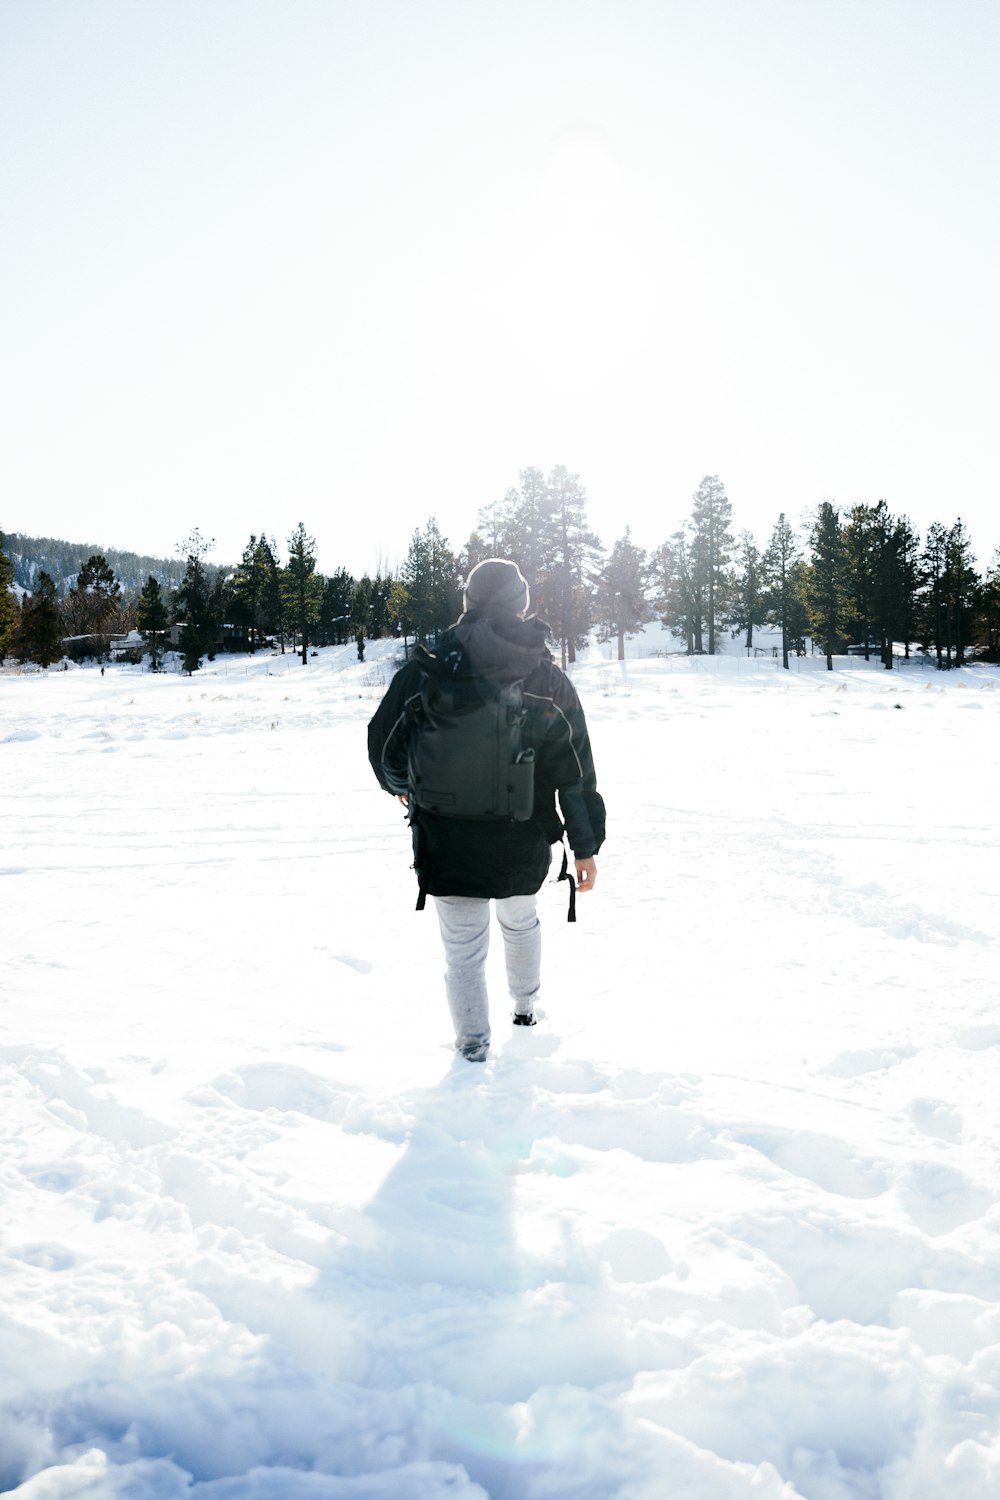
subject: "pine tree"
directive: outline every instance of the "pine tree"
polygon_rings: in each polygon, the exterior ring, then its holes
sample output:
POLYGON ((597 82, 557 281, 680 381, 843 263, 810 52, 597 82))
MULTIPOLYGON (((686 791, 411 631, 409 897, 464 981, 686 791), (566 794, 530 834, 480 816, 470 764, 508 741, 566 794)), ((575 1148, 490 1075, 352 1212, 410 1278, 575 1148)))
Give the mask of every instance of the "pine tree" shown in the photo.
POLYGON ((708 654, 715 655, 718 629, 724 622, 730 587, 727 565, 732 548, 731 519, 732 508, 719 475, 706 475, 693 498, 690 526, 691 530, 690 559, 692 575, 699 585, 704 604, 708 654))
POLYGON ((178 549, 186 559, 185 574, 174 596, 175 609, 183 620, 179 642, 184 669, 190 675, 200 668, 202 656, 213 652, 218 622, 214 615, 213 587, 206 570, 204 559, 214 544, 212 540, 203 538, 196 527, 186 541, 180 544, 178 549))
POLYGON ((284 655, 285 619, 281 572, 277 558, 277 544, 273 537, 269 539, 262 532, 258 545, 258 551, 263 571, 262 628, 271 638, 277 636, 280 640, 281 651, 284 655))
POLYGON ((852 505, 849 519, 844 527, 844 550, 847 560, 847 605, 849 609, 849 630, 853 637, 864 645, 865 661, 870 660, 873 633, 874 597, 876 593, 876 563, 874 559, 873 518, 870 505, 852 505))
POLYGON ((839 514, 830 502, 825 501, 820 504, 811 532, 812 563, 809 574, 806 595, 809 614, 809 627, 813 634, 824 646, 828 671, 833 669, 833 656, 841 645, 844 608, 844 585, 846 561, 843 537, 839 514))
MULTIPOLYGON (((548 620, 555 613, 557 603, 552 578, 557 559, 556 497, 539 467, 528 467, 519 473, 519 488, 508 489, 502 501, 481 510, 475 546, 472 538, 466 549, 466 559, 472 566, 471 555, 483 542, 487 545, 483 556, 503 557, 517 563, 528 582, 534 611, 548 620)), ((567 479, 577 479, 562 470, 567 479)))
POLYGON ((388 606, 394 634, 401 632, 404 638, 404 653, 408 656, 408 643, 409 596, 405 587, 401 580, 397 578, 392 581, 388 606))
POLYGON ((598 607, 600 618, 600 635, 602 640, 617 639, 617 654, 620 661, 625 659, 625 638, 641 631, 653 614, 646 597, 647 565, 645 553, 631 541, 630 529, 626 528, 623 537, 616 541, 598 577, 598 607))
POLYGON ((301 658, 303 665, 308 663, 308 646, 313 628, 319 621, 323 592, 323 579, 315 573, 315 540, 306 533, 304 525, 301 520, 288 539, 289 560, 285 570, 284 600, 292 626, 301 636, 301 658))
MULTIPOLYGON (((547 483, 550 500, 548 510, 551 533, 546 549, 548 568, 545 584, 548 599, 543 612, 561 646, 561 666, 575 662, 577 648, 585 639, 591 623, 594 601, 589 579, 600 555, 600 543, 586 523, 586 493, 577 474, 572 474, 562 465, 552 470, 547 483)), ((540 612, 535 600, 534 613, 540 612)))
POLYGON ((351 619, 355 640, 374 638, 372 623, 373 580, 366 574, 356 583, 351 602, 351 619))
POLYGON ((320 624, 323 639, 326 644, 343 644, 348 640, 350 633, 353 597, 356 584, 354 579, 344 567, 340 567, 331 575, 324 580, 323 598, 321 607, 320 624))
POLYGON ((436 520, 431 516, 423 532, 415 529, 402 571, 401 581, 408 597, 408 622, 410 630, 422 641, 441 632, 456 618, 461 592, 456 561, 438 527, 436 520))
POLYGON ((229 620, 232 601, 232 579, 227 570, 218 568, 210 592, 210 611, 211 629, 206 653, 209 661, 214 661, 217 647, 221 644, 225 650, 225 624, 229 620))
POLYGON ((700 635, 696 638, 696 630, 700 632, 701 621, 700 608, 690 567, 687 538, 681 529, 654 553, 650 571, 654 607, 665 627, 684 638, 686 651, 689 656, 700 650, 700 635))
POLYGON ((798 548, 793 530, 784 513, 780 513, 763 560, 770 581, 767 599, 768 618, 782 633, 782 661, 784 669, 789 669, 789 654, 791 649, 803 649, 805 609, 802 593, 805 581, 798 548))
POLYGON ((509 488, 501 501, 494 501, 480 509, 477 527, 462 553, 465 577, 478 562, 490 557, 505 557, 518 562, 524 572, 524 567, 519 559, 514 556, 514 552, 519 543, 518 528, 518 515, 521 502, 520 492, 515 488, 509 488))
POLYGON ((946 558, 946 610, 949 657, 954 650, 954 666, 959 667, 965 664, 965 657, 971 638, 973 621, 978 597, 979 577, 973 565, 972 543, 960 517, 948 532, 946 558))
POLYGON ((461 553, 461 572, 465 577, 477 563, 490 556, 503 557, 517 563, 529 584, 532 611, 551 624, 554 638, 560 641, 563 666, 574 661, 577 647, 585 640, 593 618, 594 598, 590 580, 600 561, 600 542, 587 524, 585 491, 578 476, 560 464, 553 468, 547 479, 536 466, 519 471, 519 488, 510 488, 502 499, 480 509, 477 526, 461 553))
POLYGON ((1000 548, 999 546, 983 579, 979 594, 976 627, 976 636, 983 659, 1000 665, 1000 548))
POLYGON ((92 554, 80 568, 75 586, 66 596, 64 611, 67 625, 73 637, 92 637, 99 660, 108 657, 108 630, 118 612, 121 602, 121 586, 103 554, 92 554))
POLYGON ((370 581, 369 600, 369 639, 381 639, 394 632, 394 623, 391 619, 390 600, 393 582, 391 575, 382 571, 381 564, 370 581))
POLYGON ((20 615, 17 598, 12 589, 14 578, 14 566, 5 549, 5 538, 0 530, 0 665, 2 665, 13 641, 15 630, 20 625, 20 615))
POLYGON ((168 625, 168 613, 160 585, 156 578, 150 575, 141 593, 138 605, 137 624, 149 647, 151 658, 151 670, 158 671, 160 640, 168 625))
POLYGON ((765 617, 766 582, 763 557, 751 533, 745 530, 738 537, 736 565, 732 581, 730 623, 734 633, 745 632, 744 645, 748 656, 753 647, 753 633, 755 626, 762 624, 765 617))
POLYGON ((806 651, 806 639, 810 630, 808 601, 809 565, 801 556, 797 556, 790 569, 790 581, 788 593, 788 603, 787 630, 790 649, 800 656, 804 656, 806 651))
POLYGON ((22 608, 20 639, 21 658, 33 661, 45 669, 63 656, 63 624, 60 612, 55 584, 48 572, 43 570, 39 573, 34 591, 22 608))
POLYGON ((847 557, 847 591, 853 628, 860 633, 865 647, 865 660, 871 660, 871 646, 877 645, 883 666, 892 670, 892 647, 904 621, 904 579, 900 548, 909 543, 899 523, 892 517, 884 498, 873 505, 855 505, 843 534, 847 557))
POLYGON ((892 518, 885 500, 880 500, 871 510, 869 536, 873 582, 872 607, 872 626, 878 641, 882 665, 888 670, 893 669, 893 649, 902 615, 902 581, 898 548, 900 536, 898 523, 892 518))
POLYGON ((905 658, 909 658, 911 645, 919 634, 920 544, 919 535, 908 517, 902 516, 895 521, 892 539, 895 578, 894 585, 893 633, 895 638, 903 643, 905 658))
POLYGON ((402 570, 402 577, 408 601, 407 623, 410 631, 423 643, 431 631, 434 612, 432 599, 431 576, 428 546, 423 532, 418 528, 413 532, 402 570))
POLYGON ((473 569, 479 562, 491 557, 501 555, 499 551, 488 543, 479 530, 472 532, 467 541, 456 556, 456 563, 459 574, 462 579, 466 579, 473 569))
POLYGON ((946 579, 948 535, 943 523, 935 522, 929 528, 920 560, 920 589, 919 600, 922 618, 920 639, 923 649, 927 650, 932 642, 935 648, 936 664, 939 670, 945 666, 944 651, 946 628, 946 579))
POLYGON ((231 583, 231 605, 234 622, 243 625, 247 631, 249 652, 253 654, 268 632, 275 628, 274 588, 277 566, 272 549, 262 531, 259 537, 251 535, 231 583))
POLYGON ((552 602, 550 598, 550 576, 553 570, 555 533, 554 518, 555 499, 540 469, 529 467, 519 474, 519 498, 513 518, 513 533, 503 555, 517 562, 528 582, 536 612, 548 618, 552 602))

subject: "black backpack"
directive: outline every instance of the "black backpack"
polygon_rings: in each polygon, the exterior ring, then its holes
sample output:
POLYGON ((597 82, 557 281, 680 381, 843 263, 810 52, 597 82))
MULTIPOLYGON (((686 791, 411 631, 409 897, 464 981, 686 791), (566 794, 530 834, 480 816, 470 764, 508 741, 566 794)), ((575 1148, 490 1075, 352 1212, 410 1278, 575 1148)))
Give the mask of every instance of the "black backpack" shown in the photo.
POLYGON ((408 766, 410 795, 417 807, 449 818, 527 821, 532 815, 534 803, 534 750, 523 746, 522 731, 525 715, 521 681, 502 687, 480 678, 441 680, 425 672, 415 709, 413 730, 409 738, 408 766))

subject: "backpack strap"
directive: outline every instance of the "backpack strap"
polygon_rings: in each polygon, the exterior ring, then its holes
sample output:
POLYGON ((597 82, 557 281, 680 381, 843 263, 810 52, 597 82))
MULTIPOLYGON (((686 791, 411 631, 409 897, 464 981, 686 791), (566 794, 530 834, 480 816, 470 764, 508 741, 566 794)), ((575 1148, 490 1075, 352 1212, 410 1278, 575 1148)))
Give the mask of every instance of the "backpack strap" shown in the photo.
POLYGON ((427 892, 426 879, 422 869, 422 863, 420 857, 420 848, 422 840, 421 829, 417 814, 417 808, 411 794, 411 798, 408 809, 408 821, 414 836, 414 863, 412 867, 418 875, 418 895, 415 910, 421 912, 425 910, 427 892))
POLYGON ((569 870, 568 852, 564 841, 563 847, 561 870, 556 882, 568 881, 570 889, 567 922, 576 923, 576 880, 569 870))

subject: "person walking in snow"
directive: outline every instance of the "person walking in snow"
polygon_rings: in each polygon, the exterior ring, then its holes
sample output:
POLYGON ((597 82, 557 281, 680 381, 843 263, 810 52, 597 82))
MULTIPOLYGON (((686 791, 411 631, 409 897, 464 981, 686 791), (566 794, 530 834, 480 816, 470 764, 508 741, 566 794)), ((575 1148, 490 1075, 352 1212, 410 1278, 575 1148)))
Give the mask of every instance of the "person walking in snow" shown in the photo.
POLYGON ((577 891, 592 891, 597 873, 595 858, 605 838, 605 821, 583 709, 570 679, 556 666, 546 644, 548 625, 529 613, 529 586, 515 563, 493 557, 480 563, 468 574, 461 616, 432 649, 420 646, 395 675, 368 728, 369 759, 380 786, 408 806, 421 909, 426 893, 434 899, 446 956, 446 991, 460 1054, 471 1061, 486 1060, 491 1034, 485 973, 492 899, 503 938, 506 970, 517 1025, 533 1025, 540 982, 541 937, 535 897, 548 873, 552 846, 567 835, 575 863, 577 891), (530 817, 460 817, 426 807, 413 780, 413 749, 430 689, 489 703, 506 694, 519 703, 524 752, 518 759, 533 763, 534 795, 530 817))

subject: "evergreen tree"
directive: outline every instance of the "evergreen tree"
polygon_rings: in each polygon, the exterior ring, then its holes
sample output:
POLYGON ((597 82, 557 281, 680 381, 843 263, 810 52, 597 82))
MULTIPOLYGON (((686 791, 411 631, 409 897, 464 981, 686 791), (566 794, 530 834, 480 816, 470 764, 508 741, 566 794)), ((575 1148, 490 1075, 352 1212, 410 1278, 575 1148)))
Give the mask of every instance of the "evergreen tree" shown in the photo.
POLYGON ((414 531, 402 572, 402 582, 408 598, 408 621, 410 629, 421 641, 444 630, 458 616, 461 587, 455 559, 438 528, 436 521, 432 516, 423 531, 414 531))
POLYGON ((844 554, 847 560, 847 604, 849 611, 847 626, 854 639, 865 646, 865 661, 870 660, 874 629, 873 623, 877 568, 872 505, 853 505, 849 520, 844 528, 844 554))
POLYGON ((262 627, 270 637, 279 637, 281 650, 284 655, 285 617, 281 570, 278 563, 276 542, 273 537, 268 540, 262 532, 258 546, 259 559, 263 570, 262 627))
POLYGON ((793 529, 782 512, 775 526, 765 555, 764 564, 770 581, 767 597, 768 620, 782 631, 782 661, 784 669, 789 669, 789 654, 791 649, 803 650, 805 609, 802 593, 805 581, 802 568, 795 566, 801 562, 793 529))
MULTIPOLYGON (((555 497, 541 470, 536 467, 528 467, 519 473, 519 488, 508 489, 503 500, 480 511, 477 537, 486 542, 485 556, 503 557, 517 563, 528 582, 534 610, 548 620, 554 611, 550 578, 556 559, 555 497)), ((471 544, 466 551, 471 557, 471 544)))
POLYGON ((791 566, 788 600, 787 630, 790 650, 801 657, 806 654, 806 639, 810 631, 810 624, 808 604, 809 568, 808 564, 801 556, 797 556, 791 566))
POLYGON ((273 550, 262 532, 259 537, 251 535, 231 583, 231 607, 233 621, 246 629, 250 654, 254 653, 266 634, 275 628, 274 590, 277 568, 273 550))
POLYGON ((151 660, 151 670, 158 671, 160 642, 168 624, 168 613, 159 582, 154 576, 150 575, 140 596, 137 615, 137 627, 144 637, 150 650, 151 660))
POLYGON ((351 606, 351 619, 355 641, 374 638, 372 627, 372 611, 373 581, 366 573, 355 585, 351 606))
POLYGON ((320 626, 324 643, 343 645, 349 638, 352 620, 352 603, 356 584, 354 579, 345 568, 341 567, 324 580, 323 598, 321 607, 320 626))
POLYGON ((919 631, 920 549, 919 535, 908 517, 902 515, 894 524, 892 539, 894 570, 893 599, 893 636, 903 643, 905 659, 910 657, 910 645, 917 639, 919 631))
MULTIPOLYGON (((699 587, 704 606, 708 654, 715 655, 718 629, 724 621, 730 584, 727 565, 732 548, 731 519, 732 507, 718 474, 704 477, 694 496, 690 523, 691 531, 690 562, 692 574, 699 587)), ((700 621, 697 632, 700 636, 700 621)))
POLYGON ((646 598, 647 566, 645 553, 632 542, 629 527, 615 544, 599 575, 598 586, 598 607, 600 618, 600 639, 605 640, 616 638, 618 660, 625 660, 625 638, 643 630, 643 626, 654 616, 646 598))
POLYGON ((214 661, 217 647, 221 644, 225 648, 225 626, 230 620, 233 594, 232 579, 227 570, 218 568, 211 586, 209 607, 211 628, 206 653, 209 661, 214 661))
POLYGON ((982 657, 989 662, 1000 664, 1000 548, 999 546, 986 573, 979 592, 976 637, 982 657))
POLYGON ((20 648, 22 659, 32 660, 45 669, 63 656, 63 626, 54 579, 44 570, 39 573, 34 591, 21 609, 20 648))
POLYGON ((504 557, 518 561, 514 556, 515 547, 519 545, 517 516, 521 501, 520 492, 514 487, 506 491, 502 500, 491 502, 479 511, 477 527, 460 555, 464 578, 479 561, 492 557, 504 557))
POLYGON ((289 559, 284 575, 285 582, 283 591, 286 609, 293 629, 301 634, 301 661, 307 665, 309 640, 314 626, 318 625, 323 597, 323 579, 315 573, 315 540, 305 532, 304 524, 300 521, 288 539, 289 559))
POLYGON ((600 560, 600 543, 587 524, 585 491, 578 476, 561 465, 554 467, 547 479, 536 466, 519 471, 519 488, 510 488, 502 499, 480 510, 477 527, 461 553, 461 574, 466 577, 476 564, 491 555, 516 561, 529 584, 533 611, 551 624, 554 637, 561 642, 562 665, 574 661, 577 647, 584 641, 592 620, 594 601, 590 579, 600 560))
POLYGON ((828 671, 833 669, 833 655, 841 648, 844 607, 844 585, 846 561, 843 537, 839 514, 830 502, 825 501, 820 504, 811 532, 812 563, 809 573, 806 594, 810 629, 814 637, 823 643, 828 671))
POLYGON ((978 599, 979 579, 973 563, 972 543, 960 517, 948 532, 946 556, 946 611, 949 661, 954 656, 954 665, 959 668, 964 664, 972 633, 972 626, 978 599))
POLYGON ((764 622, 766 612, 765 608, 766 580, 763 557, 751 533, 745 530, 738 537, 736 565, 732 581, 730 621, 734 633, 745 632, 744 646, 748 655, 753 648, 753 629, 764 622))
POLYGON ((370 639, 381 639, 394 633, 395 623, 391 618, 390 599, 392 592, 393 578, 387 573, 383 572, 380 564, 370 583, 368 613, 370 639))
POLYGON ((213 653, 218 622, 214 614, 215 601, 212 584, 207 572, 204 559, 215 542, 203 538, 196 527, 186 541, 180 544, 178 549, 186 559, 185 573, 174 595, 175 610, 182 621, 179 643, 184 669, 190 675, 200 668, 202 655, 213 653))
POLYGON ((408 625, 410 600, 406 589, 401 580, 397 578, 392 583, 388 605, 391 620, 393 624, 393 633, 402 632, 404 639, 404 652, 408 657, 408 637, 409 629, 408 625))
MULTIPOLYGON (((543 616, 552 627, 554 638, 560 640, 562 668, 576 660, 576 649, 585 640, 591 624, 594 601, 589 579, 600 553, 600 541, 587 525, 585 492, 578 475, 572 474, 563 466, 556 466, 548 478, 549 504, 547 508, 551 533, 546 547, 547 573, 544 584, 547 595, 543 616)), ((534 600, 534 612, 539 613, 538 601, 534 600)))
POLYGON ((843 533, 846 562, 847 627, 854 639, 863 645, 864 660, 868 661, 877 636, 880 651, 884 650, 882 641, 883 589, 882 555, 887 534, 883 516, 877 508, 865 503, 853 506, 843 533))
POLYGON ((554 497, 540 469, 531 466, 520 472, 518 499, 512 520, 512 535, 502 555, 517 562, 528 582, 536 612, 548 618, 551 606, 549 582, 554 563, 554 497))
POLYGON ((502 555, 502 551, 496 551, 486 540, 480 531, 474 531, 456 556, 456 564, 460 577, 465 580, 479 562, 494 556, 502 555))
POLYGON ((407 597, 407 626, 420 642, 425 641, 433 626, 434 613, 430 577, 429 549, 423 532, 417 527, 412 535, 402 570, 402 579, 407 597))
POLYGON ((95 553, 81 566, 75 587, 68 592, 64 607, 66 623, 73 637, 93 637, 98 660, 108 656, 108 632, 118 612, 121 601, 121 586, 103 554, 95 553))
POLYGON ((14 578, 14 566, 5 549, 5 538, 0 530, 0 665, 2 665, 13 641, 15 630, 20 625, 20 614, 17 598, 12 589, 14 578))
POLYGON ((684 638, 686 652, 690 657, 699 649, 701 620, 699 603, 689 561, 687 539, 684 531, 680 530, 654 553, 651 569, 654 606, 663 624, 675 634, 684 638))
POLYGON ((946 633, 946 583, 948 536, 946 529, 940 522, 934 522, 929 528, 920 560, 920 601, 922 622, 920 639, 923 649, 927 650, 933 641, 935 649, 936 663, 939 670, 946 666, 943 655, 946 633))
POLYGON ((878 643, 883 666, 888 670, 893 669, 893 647, 900 630, 903 612, 901 561, 899 551, 901 537, 900 524, 892 518, 885 500, 881 500, 870 510, 868 536, 871 553, 870 563, 873 583, 871 615, 872 625, 878 643))

